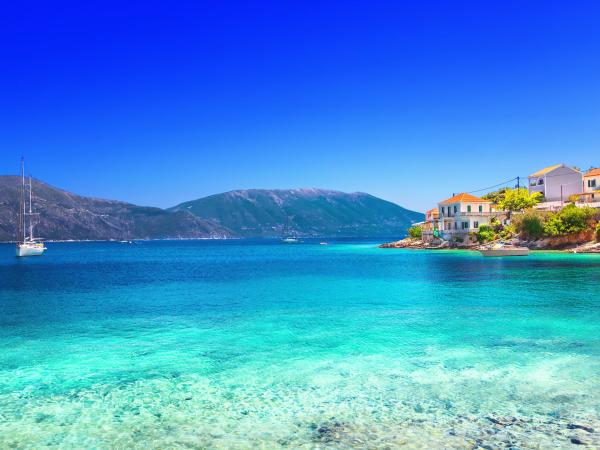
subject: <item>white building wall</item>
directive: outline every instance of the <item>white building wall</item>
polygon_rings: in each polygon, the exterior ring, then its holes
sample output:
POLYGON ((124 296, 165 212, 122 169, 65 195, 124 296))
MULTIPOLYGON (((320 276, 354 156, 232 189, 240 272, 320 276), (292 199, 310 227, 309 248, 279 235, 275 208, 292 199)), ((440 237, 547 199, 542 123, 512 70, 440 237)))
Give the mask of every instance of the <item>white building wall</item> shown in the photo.
POLYGON ((561 201, 561 186, 562 188, 562 200, 567 201, 570 195, 581 193, 583 190, 583 174, 580 172, 565 166, 556 169, 540 177, 529 177, 529 192, 541 192, 545 197, 546 201, 561 201), (536 181, 538 185, 534 186, 530 185, 532 180, 536 181), (539 185, 539 180, 543 180, 543 184, 539 185))
POLYGON ((588 177, 584 177, 584 188, 583 192, 598 192, 600 195, 600 176, 592 176, 588 177), (595 180, 595 187, 592 187, 588 186, 588 180, 595 180))
POLYGON ((440 217, 439 222, 442 235, 446 240, 453 241, 461 238, 464 244, 471 244, 475 242, 475 238, 468 234, 477 232, 481 225, 489 225, 492 218, 501 213, 494 213, 491 203, 463 202, 458 202, 447 205, 439 205, 439 211, 440 217), (468 222, 468 228, 462 228, 462 222, 468 222), (479 213, 479 206, 483 208, 479 213), (469 204, 472 208, 469 212, 469 204), (450 206, 450 212, 447 211, 450 206), (456 206, 456 212, 453 211, 456 206), (444 207, 444 213, 441 212, 444 207), (474 226, 477 221, 477 227, 474 226))
POLYGON ((567 201, 570 195, 581 193, 583 189, 583 174, 567 167, 561 167, 545 175, 545 183, 546 189, 545 196, 548 201, 561 201, 561 185, 562 187, 562 200, 567 201))

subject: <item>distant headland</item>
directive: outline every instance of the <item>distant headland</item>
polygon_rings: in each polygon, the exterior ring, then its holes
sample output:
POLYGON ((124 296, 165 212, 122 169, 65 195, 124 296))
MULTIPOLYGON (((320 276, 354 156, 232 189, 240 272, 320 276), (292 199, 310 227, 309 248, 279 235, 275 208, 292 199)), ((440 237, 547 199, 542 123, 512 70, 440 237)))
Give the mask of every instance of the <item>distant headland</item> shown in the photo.
MULTIPOLYGON (((33 180, 34 200, 39 217, 36 227, 37 234, 47 240, 174 239, 279 237, 285 235, 304 237, 379 237, 404 235, 411 224, 424 220, 424 214, 406 209, 400 206, 365 193, 347 193, 323 189, 239 190, 214 195, 183 203, 168 209, 140 206, 120 201, 80 196, 52 186, 38 180, 33 180)), ((19 178, 15 176, 0 176, 0 242, 14 240, 17 228, 18 192, 19 178)))

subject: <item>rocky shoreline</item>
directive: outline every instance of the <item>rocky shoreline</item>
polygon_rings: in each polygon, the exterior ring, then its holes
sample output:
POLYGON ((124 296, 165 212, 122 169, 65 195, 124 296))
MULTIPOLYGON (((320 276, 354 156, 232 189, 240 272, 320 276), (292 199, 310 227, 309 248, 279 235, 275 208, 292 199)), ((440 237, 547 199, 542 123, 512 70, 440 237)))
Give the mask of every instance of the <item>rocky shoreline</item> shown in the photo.
MULTIPOLYGON (((600 254, 600 242, 566 243, 550 239, 541 239, 534 241, 526 241, 520 240, 515 242, 517 245, 527 247, 532 250, 547 250, 560 251, 568 253, 573 253, 600 254)), ((399 248, 418 249, 435 250, 452 248, 458 250, 477 250, 480 245, 461 246, 451 247, 446 243, 442 245, 433 245, 425 242, 419 239, 411 238, 405 238, 400 240, 379 245, 379 248, 399 248)))

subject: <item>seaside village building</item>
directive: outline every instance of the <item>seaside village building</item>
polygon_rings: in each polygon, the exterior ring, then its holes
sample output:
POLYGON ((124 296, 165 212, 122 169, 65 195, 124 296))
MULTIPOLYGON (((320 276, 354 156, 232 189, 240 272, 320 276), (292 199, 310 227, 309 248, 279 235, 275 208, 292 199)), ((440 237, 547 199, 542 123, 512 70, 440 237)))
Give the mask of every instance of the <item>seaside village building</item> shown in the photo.
MULTIPOLYGON (((475 235, 481 225, 489 225, 494 218, 506 224, 507 220, 506 213, 495 208, 490 201, 465 193, 461 193, 439 203, 438 207, 427 211, 425 217, 425 221, 422 226, 422 241, 427 244, 439 244, 445 241, 454 246, 470 245, 476 243, 475 235)), ((535 207, 544 210, 559 210, 571 201, 570 197, 576 194, 579 198, 578 206, 589 206, 600 208, 600 168, 591 169, 584 174, 577 169, 563 164, 557 164, 540 170, 529 176, 529 193, 540 192, 545 198, 535 207)))
POLYGON ((427 243, 431 243, 438 234, 439 232, 439 212, 437 207, 426 211, 425 216, 425 222, 421 225, 422 233, 422 240, 427 243))
POLYGON ((581 171, 563 164, 557 164, 545 168, 538 171, 528 177, 529 183, 529 193, 538 192, 544 196, 544 200, 538 207, 541 209, 552 209, 556 207, 561 207, 562 203, 567 202, 571 195, 581 194, 583 185, 583 175, 581 171))
POLYGON ((465 193, 461 193, 439 203, 437 208, 427 211, 422 236, 423 242, 430 243, 437 239, 442 239, 456 245, 470 245, 476 243, 475 234, 481 225, 489 225, 493 217, 499 218, 503 213, 495 209, 490 201, 465 193))
POLYGON ((590 204, 590 206, 600 207, 600 168, 591 169, 583 175, 583 191, 580 195, 580 200, 585 203, 590 204))

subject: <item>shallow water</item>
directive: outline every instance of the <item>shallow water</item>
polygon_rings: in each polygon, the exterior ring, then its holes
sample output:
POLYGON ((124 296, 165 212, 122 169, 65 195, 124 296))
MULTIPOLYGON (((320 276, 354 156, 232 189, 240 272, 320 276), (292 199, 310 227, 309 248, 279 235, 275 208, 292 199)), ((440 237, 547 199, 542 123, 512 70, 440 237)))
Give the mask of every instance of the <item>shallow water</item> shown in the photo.
POLYGON ((40 258, 14 259, 12 246, 0 245, 0 448, 419 448, 507 448, 570 448, 573 438, 591 447, 600 445, 600 255, 535 254, 525 258, 490 259, 468 252, 379 249, 372 243, 345 243, 284 245, 272 242, 232 241, 115 243, 50 243, 48 253, 40 258))

